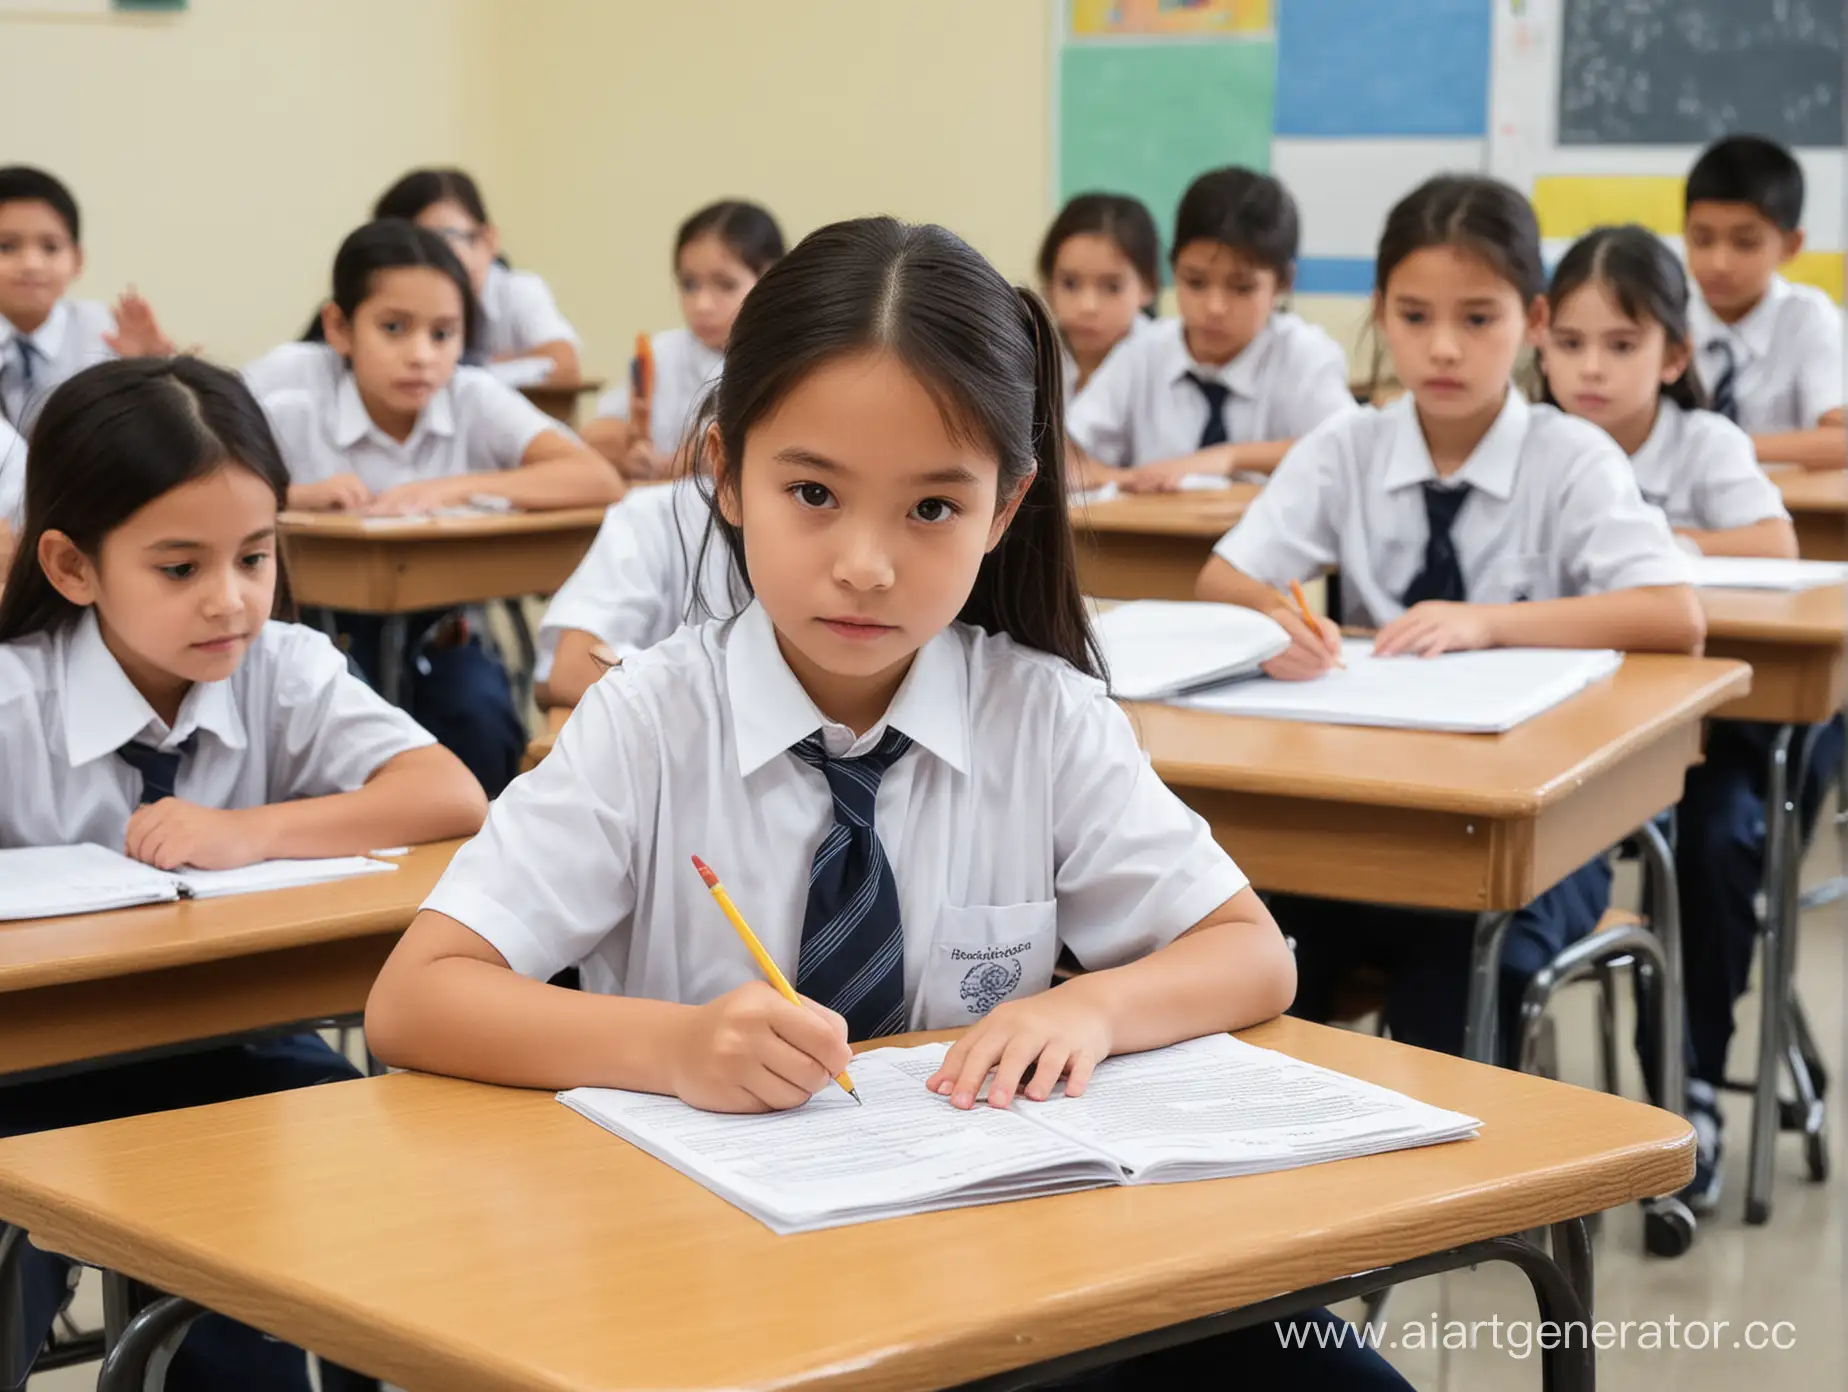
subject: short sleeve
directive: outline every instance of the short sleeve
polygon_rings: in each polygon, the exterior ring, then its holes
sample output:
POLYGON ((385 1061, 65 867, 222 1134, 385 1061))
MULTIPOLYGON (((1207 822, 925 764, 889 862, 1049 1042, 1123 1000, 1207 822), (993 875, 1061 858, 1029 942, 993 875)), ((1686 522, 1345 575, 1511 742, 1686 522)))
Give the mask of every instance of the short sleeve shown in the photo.
POLYGON ((535 680, 547 679, 560 638, 568 630, 587 631, 612 648, 619 657, 627 657, 653 646, 679 627, 688 609, 692 552, 702 538, 684 536, 675 518, 684 484, 637 489, 609 509, 587 555, 547 607, 539 633, 535 680))
POLYGON ((1126 467, 1132 462, 1133 436, 1131 417, 1139 375, 1137 368, 1139 356, 1130 340, 1111 351, 1067 409, 1067 433, 1088 456, 1107 466, 1126 467))
POLYGON ((245 366, 240 373, 249 390, 260 402, 279 392, 295 389, 310 389, 339 381, 340 368, 333 351, 324 344, 297 342, 280 345, 245 366))
POLYGON ((1343 448, 1337 422, 1331 421, 1304 436, 1291 448, 1239 522, 1214 548, 1214 553, 1241 572, 1272 586, 1313 578, 1337 562, 1339 541, 1336 511, 1345 485, 1340 475, 1343 448))
POLYGON ((23 529, 27 460, 26 443, 6 421, 0 419, 0 523, 5 523, 17 531, 23 529))
POLYGON ((629 932, 637 898, 637 860, 649 846, 661 781, 662 745, 658 730, 619 668, 594 685, 569 719, 550 754, 533 770, 519 778, 493 803, 484 829, 459 852, 423 907, 456 919, 490 943, 518 973, 543 981, 586 957, 614 932, 629 932))
POLYGON ((276 664, 270 708, 246 713, 246 724, 265 727, 270 738, 268 795, 273 802, 356 791, 382 766, 399 754, 433 744, 435 739, 405 712, 387 702, 351 672, 345 658, 324 635, 299 625, 274 623, 263 631, 267 660, 276 664))
POLYGON ((1284 399, 1271 421, 1277 439, 1293 439, 1306 435, 1331 418, 1356 409, 1357 404, 1349 386, 1347 356, 1338 343, 1324 332, 1313 328, 1303 335, 1303 350, 1293 355, 1283 387, 1284 399))
POLYGON ((298 485, 314 483, 348 470, 336 451, 317 447, 320 416, 315 393, 302 387, 279 391, 259 398, 291 482, 298 485))
POLYGON ((1802 430, 1818 426, 1822 416, 1842 406, 1844 401, 1843 323, 1839 306, 1819 299, 1806 302, 1809 311, 1798 344, 1792 347, 1797 367, 1797 396, 1802 430))
POLYGON ((1101 969, 1136 960, 1165 946, 1247 886, 1247 877, 1214 841, 1208 825, 1161 782, 1138 744, 1128 715, 1101 688, 1088 685, 1067 695, 1055 760, 1055 878, 1059 936, 1088 968, 1101 969))
POLYGON ((575 439, 564 425, 535 406, 516 390, 480 369, 458 367, 456 377, 457 428, 465 440, 469 472, 486 473, 517 468, 532 441, 549 430, 575 439))
POLYGON ((1692 584, 1692 571, 1687 557, 1678 546, 1662 511, 1644 500, 1628 460, 1612 440, 1601 436, 1578 447, 1578 453, 1558 461, 1563 486, 1555 510, 1553 565, 1568 579, 1567 597, 1603 593, 1632 588, 1692 584))
POLYGON ((511 329, 517 351, 524 352, 543 344, 560 340, 579 345, 578 335, 559 309, 550 288, 541 277, 531 272, 513 272, 509 285, 509 298, 511 302, 511 329))
POLYGON ((1718 531, 1747 526, 1768 519, 1789 519, 1780 491, 1759 465, 1751 438, 1731 421, 1707 411, 1689 417, 1689 425, 1698 424, 1698 437, 1690 442, 1683 465, 1691 471, 1693 511, 1698 529, 1718 531))

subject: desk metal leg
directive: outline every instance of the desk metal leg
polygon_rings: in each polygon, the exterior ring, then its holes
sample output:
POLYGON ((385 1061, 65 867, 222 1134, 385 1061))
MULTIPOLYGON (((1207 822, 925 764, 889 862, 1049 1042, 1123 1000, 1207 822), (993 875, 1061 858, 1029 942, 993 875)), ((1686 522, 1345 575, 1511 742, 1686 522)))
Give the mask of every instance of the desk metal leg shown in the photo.
POLYGON ((1653 821, 1644 824, 1633 837, 1649 879, 1651 928, 1660 945, 1664 977, 1659 994, 1658 1076, 1663 1108, 1685 1115, 1686 1069, 1685 984, 1678 888, 1673 851, 1659 827, 1653 821))
POLYGON ((1500 963, 1502 948, 1512 913, 1480 913, 1476 920, 1472 944, 1463 1056, 1474 1061, 1494 1064, 1497 1060, 1497 1029, 1500 995, 1500 963))
POLYGON ((1536 1299, 1540 1324, 1557 1335, 1539 1354, 1545 1392, 1595 1392, 1596 1372, 1588 1301, 1592 1290, 1592 1250, 1583 1218, 1553 1225, 1551 1232, 1557 1260, 1532 1243, 1516 1237, 1490 1239, 1350 1276, 1235 1310, 1204 1317, 964 1384, 955 1392, 1013 1392, 1057 1382, 1129 1359, 1275 1320, 1419 1278, 1497 1261, 1516 1265, 1528 1278, 1536 1299))
POLYGON ((380 694, 391 704, 402 707, 405 703, 402 689, 407 665, 409 615, 393 614, 384 617, 380 640, 380 694))
POLYGON ((145 1307, 129 1320, 105 1357, 97 1385, 98 1392, 159 1392, 165 1385, 166 1367, 192 1324, 206 1312, 202 1306, 181 1297, 166 1296, 145 1307))
POLYGON ((37 1350, 25 1348, 25 1335, 21 1325, 24 1317, 23 1292, 19 1286, 26 1236, 22 1229, 0 1223, 0 1389, 23 1388, 37 1350))

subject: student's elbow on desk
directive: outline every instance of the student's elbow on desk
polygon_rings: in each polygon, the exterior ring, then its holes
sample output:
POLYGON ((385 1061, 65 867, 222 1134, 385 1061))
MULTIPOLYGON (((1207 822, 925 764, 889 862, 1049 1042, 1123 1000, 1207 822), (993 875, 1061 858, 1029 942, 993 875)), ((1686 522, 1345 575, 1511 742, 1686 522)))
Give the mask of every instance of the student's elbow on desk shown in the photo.
POLYGON ((1648 640, 1632 645, 1640 650, 1699 655, 1703 652, 1707 628, 1705 614, 1692 585, 1674 585, 1639 589, 1633 592, 1650 606, 1648 640))
POLYGON ((404 825, 397 838, 411 844, 472 836, 480 830, 488 814, 488 799, 480 783, 452 752, 438 743, 395 755, 377 770, 369 785, 377 793, 401 803, 404 825))

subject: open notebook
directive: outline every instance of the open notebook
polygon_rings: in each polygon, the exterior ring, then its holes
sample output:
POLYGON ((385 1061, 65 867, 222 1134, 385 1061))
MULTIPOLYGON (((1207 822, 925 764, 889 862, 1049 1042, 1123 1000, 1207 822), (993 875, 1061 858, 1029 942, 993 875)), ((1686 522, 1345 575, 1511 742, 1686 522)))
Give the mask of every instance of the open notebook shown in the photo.
POLYGON ((229 871, 185 870, 167 873, 95 844, 0 850, 0 921, 80 914, 192 898, 206 898, 302 886, 354 876, 395 871, 396 865, 366 857, 268 861, 229 871))
POLYGON ((701 1112, 671 1097, 583 1087, 560 1095, 562 1102, 785 1234, 939 1210, 1102 1187, 1231 1177, 1474 1137, 1479 1121, 1221 1034, 1102 1063, 1082 1096, 962 1112, 923 1086, 948 1050, 945 1044, 879 1049, 858 1056, 851 1071, 864 1108, 831 1086, 798 1110, 753 1117, 701 1112))
POLYGON ((1267 678, 1230 684, 1176 697, 1173 703, 1222 713, 1314 722, 1466 733, 1501 733, 1524 723, 1614 672, 1622 663, 1622 653, 1606 650, 1525 649, 1506 648, 1446 654, 1434 658, 1374 656, 1372 638, 1348 638, 1343 645, 1345 668, 1311 681, 1278 681, 1267 678))
POLYGON ((1245 607, 1217 603, 1145 600, 1119 604, 1102 613, 1096 624, 1110 678, 1112 694, 1124 700, 1162 700, 1196 688, 1256 674, 1261 664, 1288 649, 1291 640, 1286 630, 1272 618, 1245 607))
MULTIPOLYGON (((1217 492, 1229 490, 1235 480, 1221 475, 1201 474, 1190 474, 1182 477, 1177 491, 1184 492, 1217 492)), ((1111 501, 1124 495, 1116 482, 1108 481, 1096 487, 1072 495, 1072 501, 1080 504, 1111 501)))
POLYGON ((1746 557, 1700 556, 1692 559, 1695 585, 1700 588, 1794 591, 1848 583, 1848 564, 1812 560, 1746 557))

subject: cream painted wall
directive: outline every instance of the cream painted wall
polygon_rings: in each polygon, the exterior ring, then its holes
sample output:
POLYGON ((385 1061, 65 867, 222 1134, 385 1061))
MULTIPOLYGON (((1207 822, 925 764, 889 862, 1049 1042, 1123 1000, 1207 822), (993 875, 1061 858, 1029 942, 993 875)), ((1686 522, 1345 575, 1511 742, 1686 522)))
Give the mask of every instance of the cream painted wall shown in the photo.
POLYGON ((486 19, 474 0, 194 0, 185 14, 157 17, 37 17, 0 11, 0 161, 43 164, 71 185, 82 208, 87 266, 73 293, 109 301, 130 281, 149 296, 179 342, 200 344, 216 359, 237 364, 299 331, 326 288, 333 251, 388 181, 414 162, 467 158, 479 118, 461 78, 472 62, 464 53, 486 19))
POLYGON ((1050 208, 1049 128, 1052 0, 656 0, 536 0, 500 6, 470 85, 498 99, 494 137, 474 155, 511 259, 544 273, 586 340, 586 370, 606 376, 625 368, 634 334, 680 323, 671 278, 671 241, 678 222, 702 204, 724 196, 751 197, 773 210, 790 242, 826 221, 876 211, 944 223, 963 235, 1013 277, 1026 277, 1050 208))

